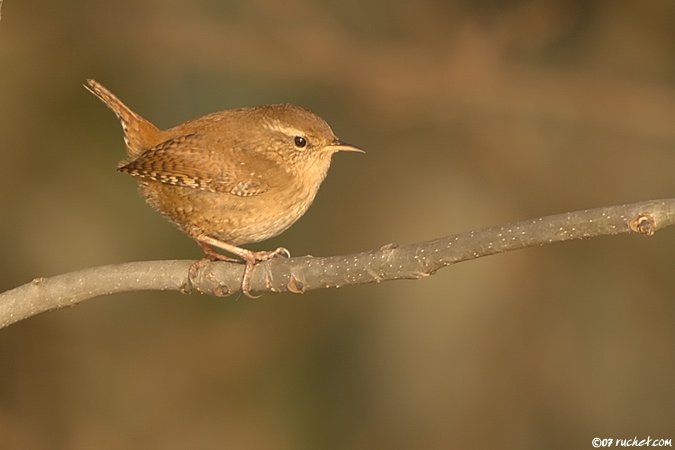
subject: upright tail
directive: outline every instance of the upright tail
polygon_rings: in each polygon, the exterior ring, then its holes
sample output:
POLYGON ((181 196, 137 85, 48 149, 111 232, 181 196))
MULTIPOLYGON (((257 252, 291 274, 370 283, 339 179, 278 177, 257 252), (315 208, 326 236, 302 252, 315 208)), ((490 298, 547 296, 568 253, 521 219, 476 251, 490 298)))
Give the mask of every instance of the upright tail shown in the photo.
POLYGON ((156 145, 161 142, 161 131, 151 123, 134 112, 103 86, 93 79, 87 79, 84 87, 96 96, 114 112, 120 121, 122 126, 128 155, 133 159, 137 158, 146 150, 156 145))

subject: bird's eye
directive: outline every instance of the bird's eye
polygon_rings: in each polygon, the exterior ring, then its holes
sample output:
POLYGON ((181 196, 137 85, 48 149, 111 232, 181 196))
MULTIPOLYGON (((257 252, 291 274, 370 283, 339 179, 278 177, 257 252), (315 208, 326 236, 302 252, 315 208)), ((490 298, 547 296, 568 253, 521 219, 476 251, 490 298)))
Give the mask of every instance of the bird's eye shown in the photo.
POLYGON ((299 148, 303 148, 306 147, 307 143, 307 139, 305 137, 301 136, 295 136, 294 139, 295 146, 299 148))

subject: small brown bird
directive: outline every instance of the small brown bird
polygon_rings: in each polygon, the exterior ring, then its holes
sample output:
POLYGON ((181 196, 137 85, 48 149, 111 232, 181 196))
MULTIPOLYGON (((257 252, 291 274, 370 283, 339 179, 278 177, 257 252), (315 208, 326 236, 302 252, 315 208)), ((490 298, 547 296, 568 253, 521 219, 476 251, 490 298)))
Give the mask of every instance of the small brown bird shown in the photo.
POLYGON ((333 154, 339 151, 364 152, 339 140, 325 121, 308 110, 289 104, 283 104, 227 110, 210 114, 162 131, 130 109, 102 85, 90 78, 84 86, 107 105, 121 121, 129 160, 119 163, 118 170, 137 178, 142 194, 149 204, 193 238, 204 251, 207 260, 233 260, 215 251, 214 247, 238 256, 246 263, 241 289, 249 296, 251 270, 256 263, 279 255, 290 256, 289 251, 282 247, 272 251, 252 251, 239 246, 265 240, 284 232, 307 211, 327 173, 333 154))

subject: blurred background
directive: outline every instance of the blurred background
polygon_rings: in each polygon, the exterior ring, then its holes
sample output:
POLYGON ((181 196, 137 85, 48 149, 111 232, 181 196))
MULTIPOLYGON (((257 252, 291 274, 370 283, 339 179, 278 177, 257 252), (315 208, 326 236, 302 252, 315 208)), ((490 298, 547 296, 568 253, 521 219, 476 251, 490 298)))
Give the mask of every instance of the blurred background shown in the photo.
MULTIPOLYGON (((253 248, 288 247, 294 255, 335 255, 362 251, 392 242, 407 243, 564 211, 675 196, 675 4, 672 0, 540 1, 443 1, 201 0, 189 2, 174 0, 5 0, 0 25, 0 270, 0 291, 38 278, 98 265, 156 259, 194 259, 202 255, 196 245, 142 202, 132 179, 114 170, 124 153, 121 129, 113 114, 80 86, 86 77, 96 78, 142 115, 164 128, 219 109, 282 102, 301 104, 325 118, 340 137, 367 150, 367 155, 338 154, 312 209, 286 233, 253 248)), ((675 438, 675 320, 674 229, 667 229, 651 238, 619 236, 528 249, 451 266, 426 279, 248 299, 146 292, 95 299, 70 309, 47 313, 0 330, 0 438, 2 449, 342 449, 589 448, 593 437, 675 438)))

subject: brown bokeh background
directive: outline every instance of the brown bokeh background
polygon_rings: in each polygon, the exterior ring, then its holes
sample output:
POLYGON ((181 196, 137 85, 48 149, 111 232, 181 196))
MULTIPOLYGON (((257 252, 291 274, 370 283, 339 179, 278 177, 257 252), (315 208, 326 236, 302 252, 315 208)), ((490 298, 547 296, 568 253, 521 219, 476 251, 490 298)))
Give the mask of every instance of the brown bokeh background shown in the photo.
MULTIPOLYGON (((0 25, 0 199, 1 291, 41 277, 92 266, 136 260, 198 258, 198 248, 142 202, 131 179, 113 170, 125 151, 115 116, 80 86, 87 76, 98 79, 140 113, 164 128, 218 109, 287 101, 308 107, 327 119, 341 138, 367 149, 367 155, 338 155, 313 207, 292 229, 256 248, 288 247, 295 254, 329 255, 356 252, 392 242, 406 243, 552 213, 673 196, 675 190, 675 4, 672 0, 540 1, 375 1, 267 0, 241 1, 117 0, 5 0, 0 25)), ((420 281, 393 282, 297 295, 267 295, 257 300, 160 293, 139 293, 102 298, 30 319, 0 331, 0 446, 4 449, 347 449, 590 448, 592 437, 675 437, 675 231, 668 229, 651 238, 620 236, 530 249, 459 264, 420 281)))

